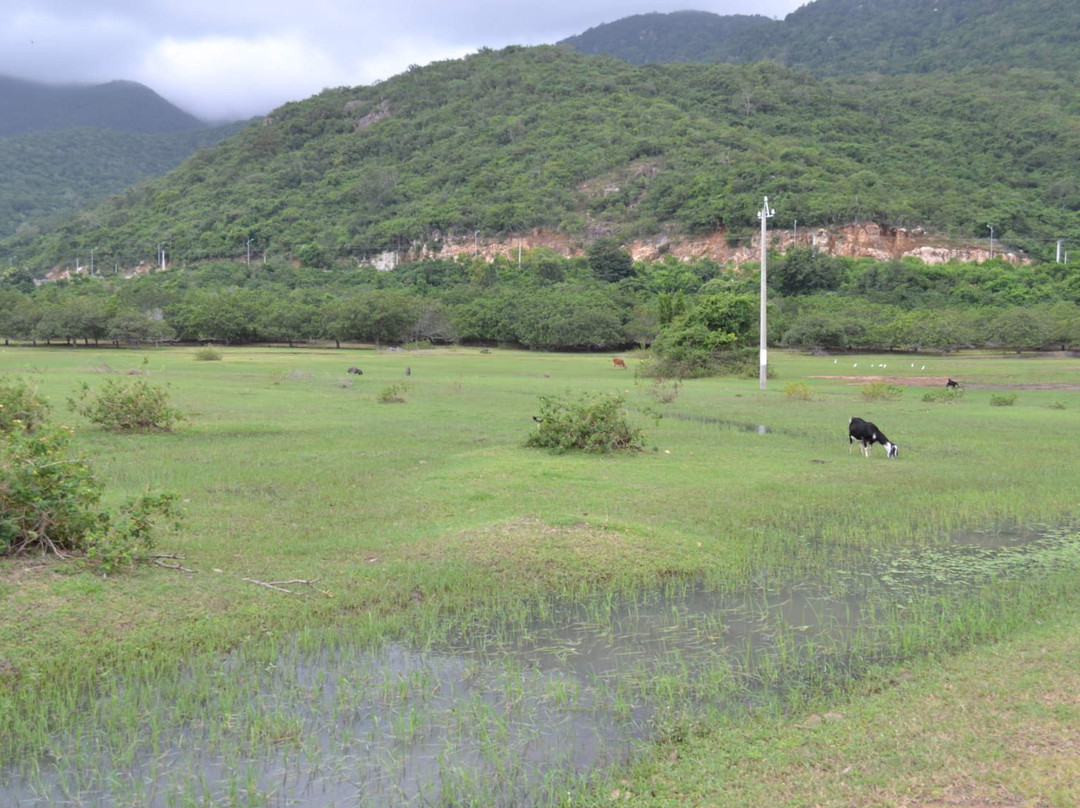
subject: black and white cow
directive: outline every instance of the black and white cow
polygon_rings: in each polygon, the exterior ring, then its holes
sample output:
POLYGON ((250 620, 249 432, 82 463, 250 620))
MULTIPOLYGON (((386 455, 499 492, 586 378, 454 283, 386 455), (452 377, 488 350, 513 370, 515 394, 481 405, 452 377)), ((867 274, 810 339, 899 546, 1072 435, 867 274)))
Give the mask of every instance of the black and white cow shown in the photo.
POLYGON ((898 446, 890 441, 880 430, 876 425, 857 417, 852 417, 849 422, 849 452, 854 442, 859 440, 864 457, 869 457, 873 443, 879 443, 883 445, 889 458, 896 458, 898 454, 898 446))

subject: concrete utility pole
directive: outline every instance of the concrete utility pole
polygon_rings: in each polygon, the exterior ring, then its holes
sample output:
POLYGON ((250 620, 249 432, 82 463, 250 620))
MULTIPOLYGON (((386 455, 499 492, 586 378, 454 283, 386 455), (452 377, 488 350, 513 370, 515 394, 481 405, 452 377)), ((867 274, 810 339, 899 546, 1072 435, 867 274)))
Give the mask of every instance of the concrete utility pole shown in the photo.
POLYGON ((761 390, 766 390, 767 370, 767 317, 766 313, 767 301, 766 285, 767 281, 767 269, 766 264, 767 252, 766 229, 767 219, 772 217, 776 212, 770 208, 766 195, 763 207, 757 214, 761 222, 761 253, 760 294, 760 312, 759 385, 761 390))
POLYGON ((1065 238, 1058 238, 1057 242, 1056 263, 1062 263, 1062 249, 1065 238))
POLYGON ((990 231, 990 259, 994 258, 994 229, 993 225, 989 224, 987 226, 990 231))

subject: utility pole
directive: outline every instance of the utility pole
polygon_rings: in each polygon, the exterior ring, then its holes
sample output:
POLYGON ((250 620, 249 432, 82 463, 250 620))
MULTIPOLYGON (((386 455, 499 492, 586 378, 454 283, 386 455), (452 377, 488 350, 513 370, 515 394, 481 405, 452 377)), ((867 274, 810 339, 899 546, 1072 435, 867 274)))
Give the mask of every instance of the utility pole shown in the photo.
POLYGON ((1062 263, 1062 249, 1065 238, 1058 238, 1057 242, 1056 263, 1062 263))
POLYGON ((991 223, 987 225, 990 231, 990 259, 993 259, 994 255, 994 227, 991 223))
POLYGON ((474 257, 478 256, 478 235, 479 231, 478 229, 474 231, 474 257))
POLYGON ((251 258, 251 243, 252 239, 248 238, 246 244, 247 251, 246 254, 246 263, 248 268, 250 268, 251 258))
POLYGON ((759 386, 761 390, 766 390, 767 368, 767 317, 766 313, 767 301, 766 285, 767 281, 767 269, 766 265, 767 253, 766 230, 767 219, 772 217, 776 212, 770 208, 766 195, 763 207, 757 214, 761 222, 761 236, 760 311, 759 386))

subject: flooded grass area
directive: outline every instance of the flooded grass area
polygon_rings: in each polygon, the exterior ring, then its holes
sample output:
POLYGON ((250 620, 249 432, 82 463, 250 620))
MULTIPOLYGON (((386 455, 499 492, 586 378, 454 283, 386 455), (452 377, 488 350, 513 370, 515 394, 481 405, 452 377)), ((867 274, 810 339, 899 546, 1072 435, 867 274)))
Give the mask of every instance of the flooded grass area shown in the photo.
POLYGON ((499 619, 440 617, 424 636, 360 646, 343 631, 314 630, 293 636, 287 644, 253 640, 223 659, 200 661, 146 678, 117 676, 103 683, 96 701, 69 705, 84 715, 77 730, 0 769, 0 804, 14 808, 53 806, 392 806, 437 805, 536 806, 564 804, 602 772, 629 760, 639 748, 719 713, 789 708, 878 666, 976 635, 1018 607, 1015 585, 1038 590, 1044 577, 1077 566, 1080 538, 1074 531, 1045 529, 969 532, 937 547, 855 554, 834 560, 822 581, 792 583, 775 574, 738 590, 718 591, 701 579, 669 581, 664 587, 630 594, 606 593, 587 598, 545 601, 528 610, 504 609, 499 619))

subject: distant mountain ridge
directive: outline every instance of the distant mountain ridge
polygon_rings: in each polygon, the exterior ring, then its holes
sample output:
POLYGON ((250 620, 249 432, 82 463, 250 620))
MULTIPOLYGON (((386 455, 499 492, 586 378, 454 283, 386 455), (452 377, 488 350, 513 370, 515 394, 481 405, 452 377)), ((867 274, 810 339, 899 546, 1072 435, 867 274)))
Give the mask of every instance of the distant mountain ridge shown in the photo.
POLYGON ((114 81, 102 84, 51 84, 0 75, 0 137, 85 127, 141 134, 156 134, 197 130, 207 128, 208 124, 173 105, 148 87, 132 81, 114 81))
POLYGON ((1080 64, 1080 3, 1066 0, 817 0, 797 9, 780 22, 761 17, 720 16, 706 11, 637 15, 595 27, 559 42, 585 54, 605 54, 633 63, 720 62, 747 63, 770 60, 820 76, 837 76, 875 72, 892 75, 957 70, 981 66, 1022 67, 1075 74, 1080 64))
POLYGON ((776 21, 760 15, 719 15, 709 12, 688 10, 668 13, 652 13, 635 15, 591 28, 581 34, 564 39, 557 44, 570 46, 582 54, 591 55, 607 54, 635 64, 704 61, 741 61, 750 55, 739 52, 746 32, 782 25, 776 21))

